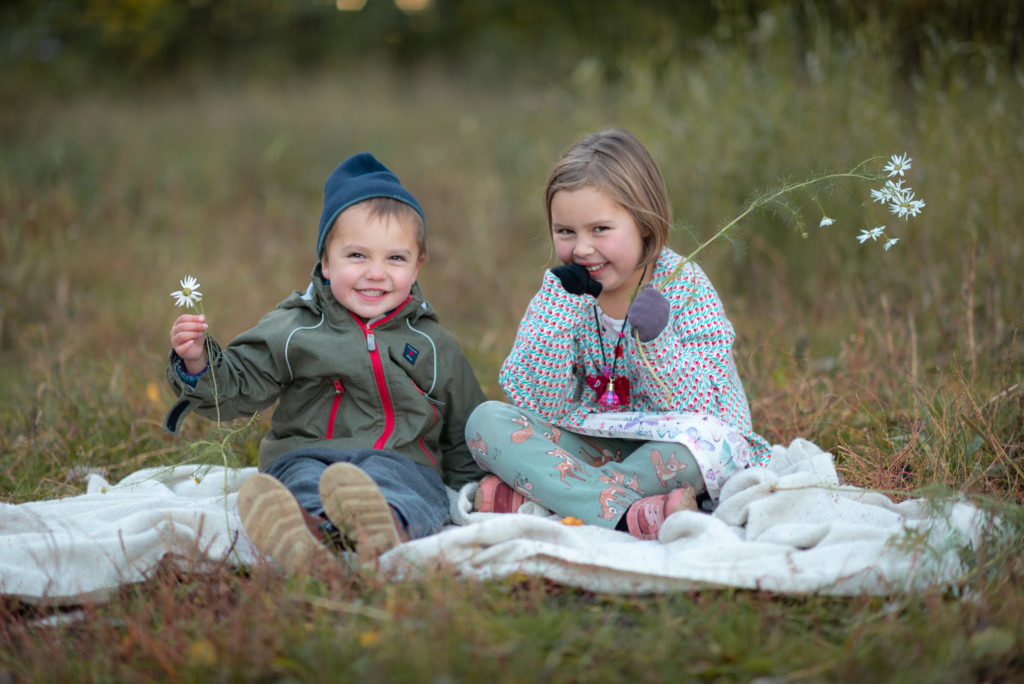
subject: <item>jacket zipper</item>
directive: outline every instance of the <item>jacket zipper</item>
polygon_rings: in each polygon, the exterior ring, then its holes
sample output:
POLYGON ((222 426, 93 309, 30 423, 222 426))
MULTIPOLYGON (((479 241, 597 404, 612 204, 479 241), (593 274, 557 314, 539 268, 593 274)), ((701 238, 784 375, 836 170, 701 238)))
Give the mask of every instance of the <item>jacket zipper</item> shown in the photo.
POLYGON ((335 420, 342 396, 344 392, 344 388, 339 378, 334 381, 335 393, 330 413, 325 439, 330 440, 333 435, 335 420))
POLYGON ((350 312, 353 317, 360 325, 364 333, 373 371, 375 381, 385 415, 385 421, 384 430, 373 445, 373 449, 383 449, 395 428, 395 413, 388 389, 382 363, 375 339, 373 329, 394 317, 412 297, 410 296, 390 314, 368 326, 355 314, 350 312))

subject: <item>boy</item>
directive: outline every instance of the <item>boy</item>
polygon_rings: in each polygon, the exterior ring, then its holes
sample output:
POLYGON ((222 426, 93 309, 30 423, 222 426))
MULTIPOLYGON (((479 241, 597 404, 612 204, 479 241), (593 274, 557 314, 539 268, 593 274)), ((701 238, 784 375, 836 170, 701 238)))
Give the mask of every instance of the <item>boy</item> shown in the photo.
POLYGON ((343 161, 327 179, 311 283, 304 292, 297 291, 223 349, 205 338, 205 316, 181 315, 172 326, 168 380, 181 397, 165 418, 165 427, 175 434, 188 411, 225 419, 251 415, 277 402, 270 431, 259 444, 259 474, 243 483, 237 502, 243 525, 256 546, 293 575, 337 563, 326 542, 346 535, 362 561, 372 560, 401 541, 438 532, 448 515, 446 483, 455 489, 484 475, 471 456, 464 439, 465 421, 484 396, 468 361, 421 294, 415 279, 425 258, 425 220, 419 203, 389 170, 367 152, 343 161))

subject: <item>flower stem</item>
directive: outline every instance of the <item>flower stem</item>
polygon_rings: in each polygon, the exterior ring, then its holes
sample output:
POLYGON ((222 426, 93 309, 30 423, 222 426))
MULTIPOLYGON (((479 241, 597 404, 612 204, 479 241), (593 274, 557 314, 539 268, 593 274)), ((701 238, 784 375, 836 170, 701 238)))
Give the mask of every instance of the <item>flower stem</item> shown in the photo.
MULTIPOLYGON (((211 339, 207 331, 204 335, 204 345, 206 349, 208 357, 209 368, 213 385, 217 427, 221 428, 221 418, 219 406, 219 393, 213 361, 213 347, 211 339)), ((201 301, 194 304, 201 315, 205 316, 201 301)))
MULTIPOLYGON (((773 202, 787 194, 806 189, 818 184, 843 179, 851 179, 877 181, 877 176, 858 171, 875 158, 871 158, 862 162, 849 171, 822 175, 797 183, 784 185, 773 193, 752 200, 745 209, 687 255, 683 257, 664 282, 668 283, 676 279, 684 267, 708 246, 737 226, 742 220, 760 208, 773 202)), ((667 399, 671 400, 671 392, 665 383, 658 375, 647 357, 637 335, 636 345, 641 361, 666 395, 667 399)))
POLYGON ((636 344, 636 348, 643 364, 648 370, 651 376, 658 384, 663 391, 667 400, 671 400, 671 392, 667 385, 658 375, 644 352, 642 344, 639 338, 639 334, 634 331, 636 344))
POLYGON ((731 220, 714 234, 681 260, 669 275, 665 282, 670 282, 678 277, 683 267, 692 260, 709 245, 730 231, 741 221, 755 211, 789 193, 807 188, 820 183, 849 178, 873 181, 878 179, 874 176, 856 172, 859 168, 871 160, 867 160, 848 172, 828 174, 809 179, 795 184, 785 185, 769 195, 763 196, 754 200, 738 215, 731 220))

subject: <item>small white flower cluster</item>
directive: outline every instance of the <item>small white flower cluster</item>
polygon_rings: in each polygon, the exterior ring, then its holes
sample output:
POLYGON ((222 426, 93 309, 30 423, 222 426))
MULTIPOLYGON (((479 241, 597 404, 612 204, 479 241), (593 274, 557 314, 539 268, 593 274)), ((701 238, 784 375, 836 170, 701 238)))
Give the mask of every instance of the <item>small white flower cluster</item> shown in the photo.
POLYGON ((200 284, 194 276, 188 275, 180 281, 182 289, 169 293, 175 300, 176 305, 180 307, 184 306, 197 308, 197 304, 201 301, 203 295, 199 290, 200 284))
MULTIPOLYGON (((909 187, 905 187, 902 178, 905 172, 911 168, 911 159, 906 153, 902 155, 892 155, 889 162, 883 169, 891 179, 895 176, 900 176, 899 180, 887 180, 882 188, 871 191, 872 201, 887 204, 891 213, 904 220, 919 215, 925 206, 925 201, 916 198, 913 190, 909 187)), ((876 241, 880 238, 885 237, 886 226, 882 225, 868 230, 861 230, 861 234, 857 236, 858 241, 862 244, 868 240, 876 241)), ((888 238, 884 244, 884 249, 889 250, 898 242, 900 238, 888 238)))
MULTIPOLYGON (((910 157, 905 153, 901 155, 893 155, 883 169, 888 178, 882 188, 871 190, 872 201, 886 204, 893 215, 905 220, 919 215, 925 206, 925 201, 916 198, 913 189, 905 185, 902 176, 912 165, 910 157), (890 180, 895 176, 901 176, 896 180, 890 180)), ((887 238, 885 224, 869 229, 862 229, 857 237, 858 242, 862 244, 869 240, 874 241, 887 238)), ((883 247, 887 252, 899 242, 899 238, 893 237, 885 240, 883 247)), ((831 226, 835 221, 827 216, 822 218, 819 227, 831 226)))

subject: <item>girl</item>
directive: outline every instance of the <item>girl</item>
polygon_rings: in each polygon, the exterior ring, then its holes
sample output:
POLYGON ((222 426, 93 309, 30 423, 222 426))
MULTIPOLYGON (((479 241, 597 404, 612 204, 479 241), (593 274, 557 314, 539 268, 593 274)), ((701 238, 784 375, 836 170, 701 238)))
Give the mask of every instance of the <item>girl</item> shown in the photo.
POLYGON ((731 352, 735 334, 716 292, 699 266, 690 262, 674 273, 682 258, 666 246, 672 218, 662 175, 644 145, 628 131, 612 129, 588 136, 568 149, 549 177, 546 190, 547 216, 556 256, 563 265, 547 271, 522 320, 512 350, 501 368, 499 381, 515 406, 493 401, 478 406, 467 423, 467 441, 478 464, 493 474, 481 482, 475 499, 478 511, 514 512, 527 498, 563 516, 575 516, 586 523, 624 530, 642 539, 656 539, 663 520, 676 510, 697 510, 697 496, 717 502, 722 482, 738 469, 768 463, 769 444, 752 430, 749 407, 731 352))

